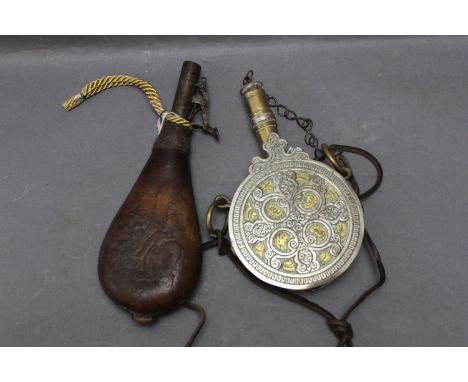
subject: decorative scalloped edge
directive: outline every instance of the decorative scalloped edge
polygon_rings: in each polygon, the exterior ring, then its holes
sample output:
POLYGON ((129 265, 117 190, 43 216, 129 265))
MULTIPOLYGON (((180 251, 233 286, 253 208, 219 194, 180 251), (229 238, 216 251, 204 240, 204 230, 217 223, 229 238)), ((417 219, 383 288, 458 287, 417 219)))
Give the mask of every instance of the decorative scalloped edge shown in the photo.
POLYGON ((292 148, 291 147, 287 148, 288 142, 284 139, 280 138, 277 133, 271 133, 267 142, 263 145, 263 149, 268 153, 267 158, 255 157, 252 159, 252 163, 249 168, 249 173, 255 173, 260 171, 272 163, 276 162, 296 160, 311 160, 308 154, 302 151, 302 149, 298 147, 292 148))

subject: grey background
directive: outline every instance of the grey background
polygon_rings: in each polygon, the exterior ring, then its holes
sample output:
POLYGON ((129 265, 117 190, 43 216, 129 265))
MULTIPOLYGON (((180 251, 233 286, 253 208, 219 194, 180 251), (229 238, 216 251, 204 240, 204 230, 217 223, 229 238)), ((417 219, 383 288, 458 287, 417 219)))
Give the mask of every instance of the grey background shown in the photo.
MULTIPOLYGON (((0 47, 0 345, 75 345, 162 346, 183 344, 197 321, 193 312, 182 309, 161 318, 153 327, 138 327, 106 297, 99 286, 96 269, 98 249, 109 224, 148 158, 155 133, 156 118, 140 91, 130 88, 111 89, 66 114, 60 103, 90 81, 104 75, 120 73, 140 76, 155 84, 167 106, 171 105, 183 59, 199 62, 208 79, 211 99, 211 122, 220 128, 221 140, 218 144, 206 136, 195 134, 192 147, 192 173, 203 238, 208 239, 203 223, 205 210, 218 192, 232 196, 247 170, 251 157, 259 153, 239 91, 244 73, 251 67, 268 91, 302 115, 312 116, 321 142, 358 145, 376 154, 382 162, 386 175, 381 190, 364 204, 367 225, 382 253, 388 274, 388 283, 352 315, 356 346, 400 346, 468 345, 468 284, 467 203, 468 169, 466 162, 468 103, 468 38, 453 37, 357 38, 251 37, 80 38, 2 37, 0 47)), ((247 281, 230 262, 212 250, 205 254, 201 281, 191 300, 204 306, 209 317, 197 345, 204 346, 313 346, 335 345, 335 340, 320 317, 264 291, 247 281)), ((365 252, 361 253, 349 271, 330 286, 309 295, 339 315, 377 276, 365 252)), ((302 130, 281 118, 279 129, 292 145, 304 147, 302 130)), ((371 166, 355 159, 355 170, 364 185, 372 182, 371 166)))

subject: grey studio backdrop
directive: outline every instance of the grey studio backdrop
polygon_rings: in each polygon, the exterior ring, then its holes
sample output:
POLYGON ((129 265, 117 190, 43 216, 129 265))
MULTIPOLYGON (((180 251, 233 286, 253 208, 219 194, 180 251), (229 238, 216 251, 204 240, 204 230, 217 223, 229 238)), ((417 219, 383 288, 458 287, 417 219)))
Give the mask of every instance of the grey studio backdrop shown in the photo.
MULTIPOLYGON (((203 222, 206 210, 216 193, 232 195, 245 175, 252 157, 260 152, 250 129, 250 123, 239 91, 245 71, 254 68, 255 78, 264 82, 267 91, 302 115, 313 117, 316 134, 322 142, 360 146, 376 154, 386 171, 382 188, 364 204, 367 228, 380 248, 388 274, 387 283, 351 316, 357 346, 401 346, 468 345, 468 288, 467 199, 468 39, 455 37, 355 38, 253 37, 78 38, 4 37, 0 40, 0 345, 65 346, 156 346, 183 345, 198 321, 194 312, 182 308, 161 318, 151 327, 140 327, 104 295, 97 278, 97 255, 105 232, 149 156, 155 135, 156 117, 142 93, 133 88, 113 89, 99 95, 67 114, 60 103, 91 80, 107 74, 128 74, 142 77, 156 86, 167 106, 171 106, 182 62, 187 59, 200 63, 207 79, 211 100, 210 122, 220 128, 220 142, 199 133, 193 135, 191 159, 194 189, 203 240, 209 239, 203 222)), ((196 346, 332 346, 336 341, 321 317, 256 287, 227 260, 212 250, 205 253, 201 280, 191 300, 206 307, 207 321, 196 346)), ((333 284, 308 296, 339 315, 377 276, 367 254, 363 250, 348 271, 333 284)), ((302 131, 295 124, 279 118, 279 131, 291 144, 306 149, 302 131)), ((352 162, 363 187, 372 183, 372 167, 357 158, 352 162)))

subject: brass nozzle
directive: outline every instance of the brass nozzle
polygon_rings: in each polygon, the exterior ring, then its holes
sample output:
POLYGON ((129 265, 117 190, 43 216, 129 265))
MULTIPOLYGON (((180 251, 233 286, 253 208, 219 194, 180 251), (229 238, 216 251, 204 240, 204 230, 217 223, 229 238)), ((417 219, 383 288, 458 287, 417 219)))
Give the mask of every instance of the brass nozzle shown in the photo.
POLYGON ((271 133, 277 133, 277 126, 276 119, 271 109, 268 104, 267 96, 260 82, 252 82, 247 84, 241 89, 241 93, 244 97, 249 109, 253 128, 256 134, 259 143, 263 148, 263 144, 267 142, 268 138, 271 133))

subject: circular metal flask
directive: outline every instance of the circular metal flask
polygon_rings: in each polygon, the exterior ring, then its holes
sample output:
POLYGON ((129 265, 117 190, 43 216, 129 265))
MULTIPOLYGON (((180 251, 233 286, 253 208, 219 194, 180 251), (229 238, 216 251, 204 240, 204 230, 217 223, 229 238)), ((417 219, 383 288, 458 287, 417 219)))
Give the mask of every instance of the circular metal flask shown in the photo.
POLYGON ((229 215, 229 232, 233 251, 248 270, 260 279, 270 284, 287 289, 299 290, 317 288, 330 282, 343 273, 350 265, 356 256, 362 243, 364 231, 363 213, 361 203, 354 191, 339 173, 323 163, 313 160, 299 148, 287 149, 287 142, 275 133, 271 133, 263 147, 267 154, 266 158, 254 157, 249 170, 249 174, 238 188, 232 200, 229 215))

